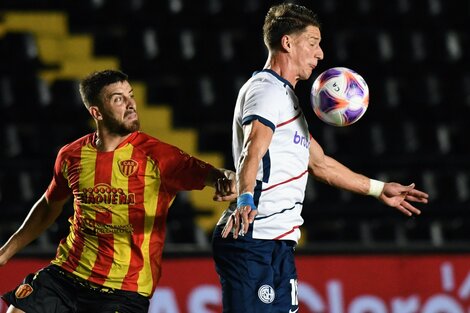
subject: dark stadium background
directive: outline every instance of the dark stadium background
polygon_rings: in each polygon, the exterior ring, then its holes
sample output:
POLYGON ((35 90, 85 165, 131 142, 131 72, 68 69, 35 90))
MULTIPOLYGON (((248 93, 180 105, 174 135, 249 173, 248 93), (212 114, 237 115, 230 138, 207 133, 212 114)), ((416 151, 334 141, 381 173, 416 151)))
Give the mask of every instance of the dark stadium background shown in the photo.
MULTIPOLYGON (((294 2, 306 5, 318 13, 322 26, 322 45, 325 55, 309 81, 299 83, 296 89, 313 135, 329 154, 356 170, 376 179, 395 180, 405 184, 415 182, 418 188, 430 193, 430 204, 419 206, 423 212, 418 218, 408 218, 370 198, 345 193, 310 180, 305 199, 303 237, 297 252, 307 255, 377 255, 385 253, 392 255, 466 255, 470 250, 470 145, 468 140, 470 108, 470 0, 441 0, 314 0, 294 2), (370 107, 360 121, 350 127, 336 128, 325 124, 315 117, 309 107, 309 93, 312 82, 319 73, 333 66, 344 66, 354 69, 364 77, 370 88, 370 107)), ((0 0, 0 7, 0 168, 0 242, 4 243, 22 222, 32 204, 44 191, 50 179, 55 154, 60 146, 92 130, 92 124, 79 98, 76 84, 96 63, 96 69, 113 63, 130 76, 131 82, 144 86, 146 103, 138 104, 167 114, 168 120, 144 119, 144 130, 155 128, 154 136, 159 137, 159 122, 171 125, 163 131, 172 144, 195 147, 190 153, 203 157, 216 155, 222 166, 233 169, 231 153, 231 119, 238 88, 253 72, 262 68, 266 59, 261 32, 263 18, 269 6, 280 1, 245 0, 21 0, 0 0), (28 19, 52 12, 66 18, 66 33, 60 38, 91 42, 91 63, 83 63, 81 46, 58 45, 53 32, 39 38, 42 23, 51 22, 38 20, 38 30, 23 29, 21 21, 11 21, 11 14, 28 19), (45 51, 54 57, 44 60, 45 51), (60 46, 71 50, 61 51, 60 46)), ((170 210, 165 256, 170 257, 210 256, 210 232, 221 209, 195 203, 192 194, 180 194, 170 210)), ((58 241, 67 230, 67 219, 71 211, 70 206, 49 231, 21 252, 20 257, 52 257, 58 241)))

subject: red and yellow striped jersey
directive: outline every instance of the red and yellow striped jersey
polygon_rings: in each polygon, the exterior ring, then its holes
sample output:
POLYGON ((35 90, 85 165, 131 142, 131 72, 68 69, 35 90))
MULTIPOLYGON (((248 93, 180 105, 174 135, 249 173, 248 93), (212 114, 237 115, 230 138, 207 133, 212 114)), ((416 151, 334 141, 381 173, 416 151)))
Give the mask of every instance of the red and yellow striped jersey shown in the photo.
POLYGON ((80 277, 107 287, 137 292, 145 296, 151 296, 161 275, 161 265, 162 251, 165 238, 165 223, 168 209, 178 191, 200 189, 204 188, 204 181, 212 166, 189 155, 177 148, 141 132, 135 132, 113 152, 99 152, 94 145, 96 134, 89 134, 65 146, 59 151, 55 164, 53 178, 45 194, 49 201, 62 200, 70 195, 74 197, 74 216, 69 219, 71 225, 69 235, 59 243, 56 258, 51 262, 80 277))

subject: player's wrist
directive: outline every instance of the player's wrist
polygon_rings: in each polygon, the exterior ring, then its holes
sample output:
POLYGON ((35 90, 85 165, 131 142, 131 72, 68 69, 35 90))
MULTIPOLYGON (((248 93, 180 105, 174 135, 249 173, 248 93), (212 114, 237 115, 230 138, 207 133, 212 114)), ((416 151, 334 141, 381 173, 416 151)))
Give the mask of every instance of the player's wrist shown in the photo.
POLYGON ((377 198, 382 194, 385 184, 384 182, 378 180, 372 179, 370 179, 369 184, 369 189, 367 195, 372 196, 377 198))
POLYGON ((252 210, 256 210, 256 207, 254 203, 253 193, 249 192, 247 192, 240 194, 237 198, 237 207, 239 207, 250 206, 252 210))

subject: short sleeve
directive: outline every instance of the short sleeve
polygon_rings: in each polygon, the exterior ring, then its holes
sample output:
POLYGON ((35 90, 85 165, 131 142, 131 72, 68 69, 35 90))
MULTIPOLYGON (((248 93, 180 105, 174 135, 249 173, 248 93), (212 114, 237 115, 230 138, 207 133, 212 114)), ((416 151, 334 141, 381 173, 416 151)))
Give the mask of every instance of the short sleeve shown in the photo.
POLYGON ((161 157, 158 158, 158 165, 163 184, 167 187, 175 191, 188 190, 202 190, 205 186, 205 181, 209 171, 213 169, 213 166, 188 154, 174 146, 167 145, 164 153, 160 154, 161 157))
POLYGON ((68 181, 64 175, 66 174, 67 170, 67 163, 65 150, 63 147, 59 152, 56 159, 53 171, 53 176, 51 181, 46 191, 46 198, 50 201, 59 201, 64 199, 71 195, 71 190, 68 185, 68 181))
POLYGON ((242 124, 245 125, 256 119, 272 129, 274 132, 275 127, 278 123, 280 118, 280 109, 279 104, 281 99, 283 99, 286 95, 285 91, 270 83, 265 81, 259 81, 261 82, 254 83, 251 88, 247 91, 244 106, 242 112, 242 124))

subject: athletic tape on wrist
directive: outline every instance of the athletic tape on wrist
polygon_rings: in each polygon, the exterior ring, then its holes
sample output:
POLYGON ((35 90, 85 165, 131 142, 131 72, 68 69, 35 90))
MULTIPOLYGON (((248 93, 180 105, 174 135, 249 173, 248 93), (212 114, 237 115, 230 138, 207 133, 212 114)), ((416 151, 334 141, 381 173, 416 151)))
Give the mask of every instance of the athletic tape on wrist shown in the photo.
POLYGON ((381 181, 372 179, 370 179, 370 185, 368 193, 368 195, 373 196, 377 198, 380 196, 384 188, 385 183, 381 181))
POLYGON ((253 194, 249 192, 246 192, 238 196, 237 201, 237 207, 248 206, 250 206, 252 210, 256 210, 256 207, 254 203, 253 194))

